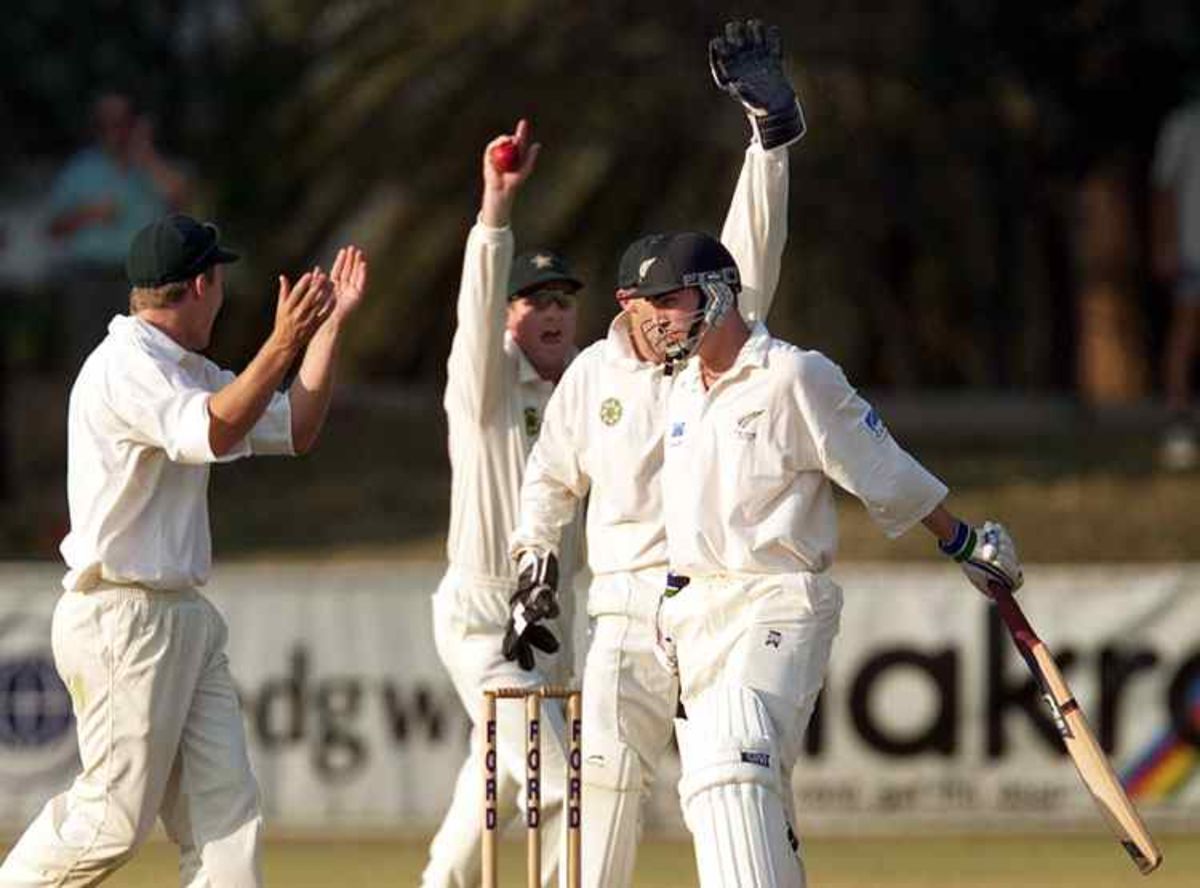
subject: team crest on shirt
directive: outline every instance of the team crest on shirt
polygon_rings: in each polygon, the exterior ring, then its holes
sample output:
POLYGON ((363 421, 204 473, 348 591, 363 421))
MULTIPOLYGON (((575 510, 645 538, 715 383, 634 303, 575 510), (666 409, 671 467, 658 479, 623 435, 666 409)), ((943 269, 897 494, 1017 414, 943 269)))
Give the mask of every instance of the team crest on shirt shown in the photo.
POLYGON ((668 437, 668 446, 673 446, 679 444, 682 440, 686 430, 686 423, 682 421, 678 421, 671 424, 668 437))
POLYGON ((618 398, 612 397, 608 397, 601 403, 599 411, 599 416, 603 424, 607 426, 614 426, 619 422, 623 414, 623 406, 618 398))
POLYGON ((874 408, 870 407, 867 412, 863 417, 862 424, 869 434, 877 440, 882 441, 887 435, 887 429, 883 421, 874 408))
POLYGON ((782 634, 777 630, 772 629, 768 630, 765 642, 765 646, 777 649, 780 647, 782 639, 782 634))
POLYGON ((752 441, 756 438, 757 432, 758 420, 766 412, 760 409, 748 413, 742 416, 737 420, 734 431, 736 436, 744 440, 752 441))
POLYGON ((540 430, 541 418, 538 410, 534 407, 525 407, 523 415, 526 435, 530 438, 536 438, 540 430))

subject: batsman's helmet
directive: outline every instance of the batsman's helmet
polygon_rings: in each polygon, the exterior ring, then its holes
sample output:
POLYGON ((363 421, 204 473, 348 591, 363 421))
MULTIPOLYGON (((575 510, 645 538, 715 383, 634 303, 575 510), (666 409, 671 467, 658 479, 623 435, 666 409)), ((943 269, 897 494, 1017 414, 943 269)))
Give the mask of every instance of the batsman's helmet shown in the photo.
POLYGON ((687 320, 687 329, 683 337, 664 344, 665 370, 668 374, 695 353, 707 332, 719 325, 736 300, 736 293, 741 290, 740 277, 735 260, 720 241, 706 234, 697 232, 683 232, 667 236, 653 244, 646 258, 641 262, 636 287, 637 295, 650 299, 683 289, 695 287, 701 293, 697 308, 687 320))
POLYGON ((652 255, 657 245, 670 237, 671 233, 657 233, 641 237, 631 243, 622 254, 618 268, 616 286, 618 293, 623 291, 627 292, 635 290, 639 277, 639 270, 643 262, 652 255))

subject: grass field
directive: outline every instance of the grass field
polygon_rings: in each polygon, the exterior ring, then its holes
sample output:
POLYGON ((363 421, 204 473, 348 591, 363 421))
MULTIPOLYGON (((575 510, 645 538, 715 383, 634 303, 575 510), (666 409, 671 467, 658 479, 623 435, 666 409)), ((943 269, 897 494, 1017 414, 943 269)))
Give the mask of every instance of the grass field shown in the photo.
MULTIPOLYGON (((1200 836, 1177 834, 1160 837, 1166 860, 1161 869, 1148 878, 1140 876, 1122 850, 1107 836, 985 836, 811 839, 805 843, 809 888, 1036 888, 1117 888, 1140 885, 1146 888, 1194 888, 1200 874, 1200 836)), ((416 885, 426 855, 423 841, 269 841, 264 858, 266 882, 276 888, 366 888, 416 885)), ((683 841, 650 841, 641 847, 634 884, 640 888, 674 888, 697 884, 691 846, 683 841)), ((120 888, 161 888, 176 884, 174 847, 160 840, 149 843, 132 862, 105 884, 120 888)), ((503 886, 522 886, 523 846, 506 842, 502 857, 503 886)))

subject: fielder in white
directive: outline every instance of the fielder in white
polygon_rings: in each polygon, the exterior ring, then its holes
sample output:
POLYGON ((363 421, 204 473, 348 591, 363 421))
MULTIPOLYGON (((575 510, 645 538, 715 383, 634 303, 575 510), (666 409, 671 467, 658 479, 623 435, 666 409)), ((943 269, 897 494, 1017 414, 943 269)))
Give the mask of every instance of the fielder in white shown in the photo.
POLYGON ((658 618, 664 659, 677 668, 684 716, 677 723, 682 772, 679 790, 685 820, 692 834, 702 887, 804 886, 804 870, 793 828, 791 776, 838 628, 842 592, 828 575, 837 543, 832 482, 856 496, 886 533, 894 537, 921 522, 939 539, 942 551, 960 561, 972 582, 986 593, 988 581, 1016 588, 1023 579, 1011 539, 1001 526, 988 522, 978 533, 943 508, 947 488, 897 445, 872 407, 856 393, 838 367, 825 356, 774 339, 761 323, 746 324, 736 310, 739 274, 733 258, 718 241, 704 234, 685 233, 662 240, 642 268, 637 291, 656 304, 669 364, 682 366, 668 396, 662 494, 671 571, 658 618))
POLYGON ((258 859, 261 824, 257 784, 248 759, 243 723, 224 648, 228 631, 220 614, 198 590, 208 579, 212 557, 206 494, 210 465, 256 454, 297 454, 312 448, 327 415, 342 324, 361 302, 368 268, 361 252, 351 246, 339 252, 329 277, 316 268, 292 285, 281 276, 274 330, 250 364, 237 377, 202 357, 223 299, 223 265, 237 258, 219 245, 216 227, 175 215, 146 227, 134 238, 126 264, 131 283, 130 315, 113 318, 107 336, 85 361, 71 392, 68 423, 68 492, 71 528, 61 547, 68 569, 52 623, 52 647, 57 668, 72 697, 82 769, 69 790, 50 801, 0 865, 0 887, 97 885, 129 859, 159 817, 181 852, 180 878, 182 885, 248 888, 262 884, 258 859), (301 353, 300 371, 286 393, 275 391, 301 353))
MULTIPOLYGON (((591 635, 584 673, 582 866, 584 886, 620 888, 631 884, 641 825, 642 804, 670 741, 678 695, 676 679, 656 658, 654 620, 668 563, 660 475, 663 456, 663 404, 669 381, 663 374, 662 357, 644 333, 644 324, 652 322, 653 307, 634 290, 639 270, 658 238, 635 241, 621 259, 616 296, 622 307, 604 339, 583 350, 566 371, 549 403, 522 487, 520 522, 513 537, 514 554, 557 552, 561 528, 570 524, 580 503, 587 499, 587 550, 593 579, 587 596, 591 635)), ((737 46, 724 37, 713 42, 714 71, 720 85, 730 83, 725 71, 736 69, 739 85, 754 79, 759 92, 752 98, 731 89, 736 97, 759 109, 768 105, 791 121, 786 126, 773 116, 769 126, 755 126, 721 237, 745 272, 739 309, 749 322, 766 317, 773 299, 787 233, 788 149, 805 132, 795 96, 781 69, 777 35, 753 22, 730 24, 737 46)))
MULTIPOLYGON (((483 154, 483 206, 467 240, 445 396, 452 475, 451 516, 447 543, 448 569, 433 598, 434 637, 438 652, 472 721, 478 721, 484 688, 567 683, 570 659, 534 655, 535 645, 552 652, 558 646, 548 629, 509 649, 520 665, 502 654, 510 599, 519 588, 528 588, 529 572, 514 571, 507 540, 516 523, 519 491, 526 463, 553 388, 574 352, 576 294, 581 285, 560 257, 545 249, 513 257, 514 239, 509 223, 515 197, 534 167, 540 146, 531 143, 529 125, 521 120, 513 137, 522 161, 516 172, 501 172, 489 161, 489 151, 508 136, 493 139, 483 154)), ((459 774, 452 802, 432 843, 422 885, 474 887, 479 884, 483 770, 476 730, 470 753, 459 774)), ((565 833, 564 807, 566 770, 563 714, 557 702, 546 701, 542 724, 542 829, 551 839, 542 842, 544 884, 554 884, 565 833)), ((498 805, 502 823, 524 800, 524 707, 501 704, 498 708, 498 805)), ((568 544, 559 570, 569 583, 578 556, 568 544)), ((570 626, 570 613, 562 615, 562 625, 570 626)))

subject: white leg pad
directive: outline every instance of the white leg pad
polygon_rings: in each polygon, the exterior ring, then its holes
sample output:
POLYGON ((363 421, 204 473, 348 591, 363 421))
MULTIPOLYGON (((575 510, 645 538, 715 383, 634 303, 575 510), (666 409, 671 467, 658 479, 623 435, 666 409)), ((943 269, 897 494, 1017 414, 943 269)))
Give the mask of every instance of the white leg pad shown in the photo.
POLYGON ((583 762, 583 802, 585 809, 581 830, 582 885, 586 888, 625 888, 632 884, 635 855, 641 832, 641 801, 644 790, 644 781, 640 759, 632 749, 619 742, 602 751, 588 749, 583 762))
POLYGON ((688 706, 688 719, 677 722, 682 771, 679 788, 685 822, 692 833, 701 888, 804 888, 805 878, 795 837, 788 822, 785 786, 770 718, 758 696, 748 688, 716 686, 688 706))

